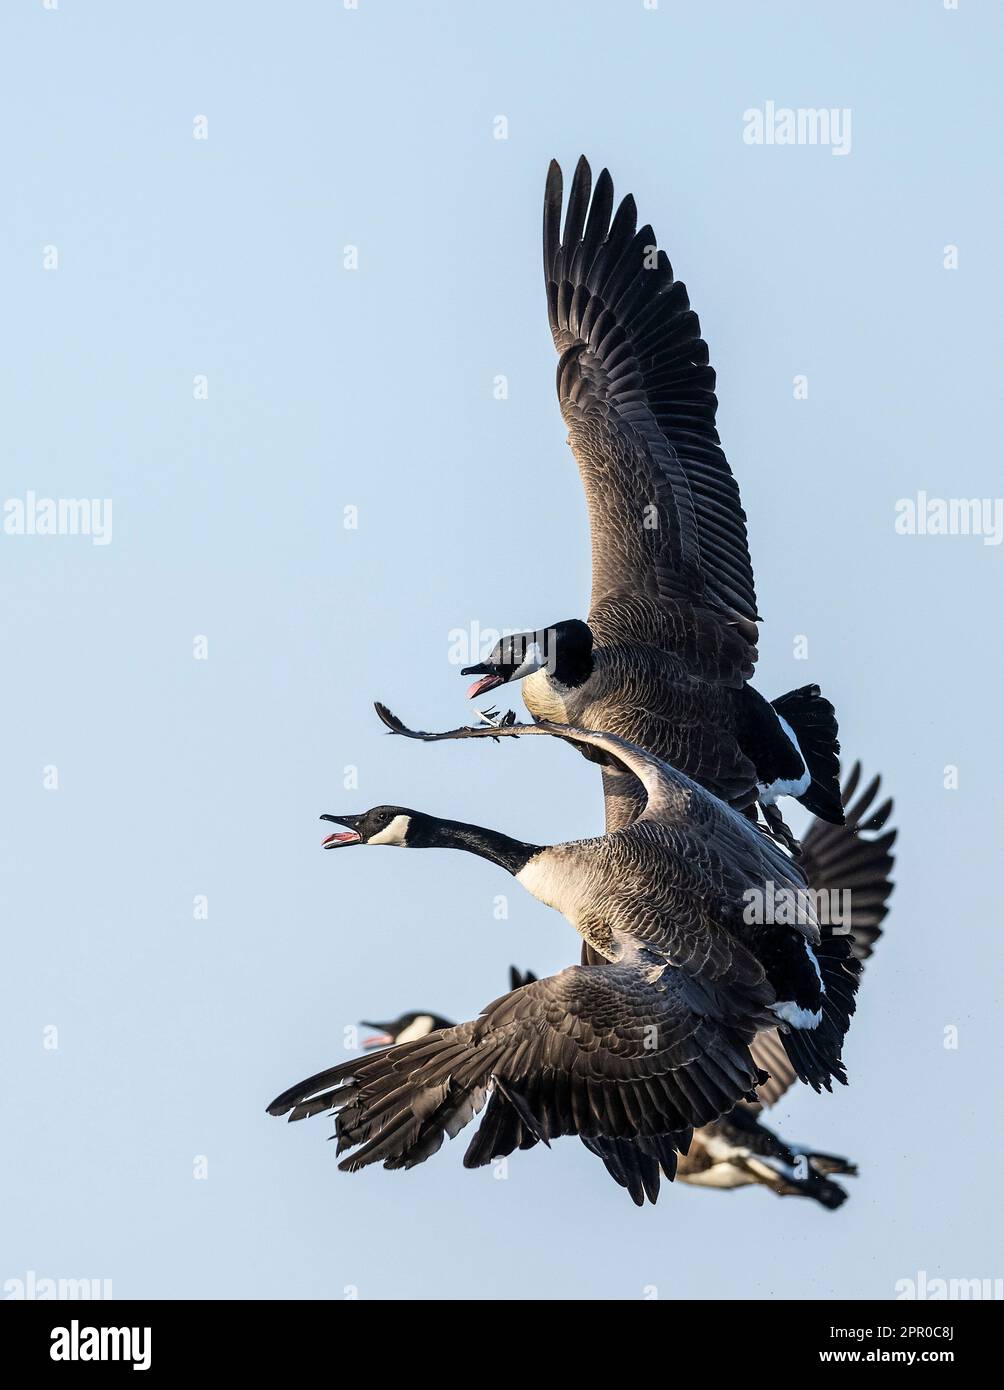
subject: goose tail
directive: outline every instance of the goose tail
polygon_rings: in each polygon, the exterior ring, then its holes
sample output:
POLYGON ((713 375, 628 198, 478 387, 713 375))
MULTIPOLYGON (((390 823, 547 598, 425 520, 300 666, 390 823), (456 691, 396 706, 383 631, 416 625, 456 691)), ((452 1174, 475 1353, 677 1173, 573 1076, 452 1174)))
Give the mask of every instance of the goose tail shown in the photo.
POLYGON ((802 1196, 815 1201, 827 1210, 836 1210, 845 1202, 849 1194, 843 1186, 812 1170, 805 1178, 793 1173, 780 1177, 775 1189, 780 1196, 802 1196))
POLYGON ((775 711, 793 731, 810 779, 808 788, 796 798, 812 814, 832 824, 843 824, 844 816, 840 786, 838 726, 833 704, 821 695, 818 685, 808 685, 782 695, 771 702, 775 711))
POLYGON ((779 1033, 781 1042, 797 1077, 816 1091, 831 1090, 833 1079, 846 1086, 847 1078, 841 1058, 843 1040, 856 1007, 855 998, 861 966, 852 953, 847 933, 837 933, 831 924, 821 926, 822 937, 814 952, 824 988, 821 1003, 821 1019, 813 1028, 790 1026, 779 1033))

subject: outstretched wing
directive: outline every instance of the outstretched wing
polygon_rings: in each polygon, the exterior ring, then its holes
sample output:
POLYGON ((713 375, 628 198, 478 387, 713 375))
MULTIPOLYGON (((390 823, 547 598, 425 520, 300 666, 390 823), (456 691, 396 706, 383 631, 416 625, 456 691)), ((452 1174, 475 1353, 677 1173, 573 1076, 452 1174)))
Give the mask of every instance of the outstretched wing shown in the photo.
MULTIPOLYGON (((560 738, 575 745, 599 750, 604 761, 632 774, 641 783, 647 800, 634 825, 654 822, 684 831, 692 845, 708 846, 722 867, 729 866, 733 889, 740 897, 744 889, 771 881, 777 888, 798 892, 806 886, 800 867, 780 846, 743 816, 690 778, 647 751, 617 735, 541 720, 531 725, 508 723, 475 727, 467 726, 436 733, 412 730, 379 701, 374 708, 385 725, 394 733, 427 742, 474 738, 478 739, 545 735, 560 738)), ((817 938, 810 909, 806 921, 796 925, 811 940, 817 938)))
MULTIPOLYGON (((872 809, 882 783, 877 775, 854 801, 861 775, 861 764, 856 761, 841 792, 846 822, 839 826, 815 819, 802 842, 802 864, 810 889, 816 893, 841 894, 842 898, 830 900, 838 912, 844 911, 839 930, 850 932, 852 952, 861 962, 869 958, 888 910, 888 899, 894 886, 890 877, 895 858, 892 849, 898 831, 884 829, 894 806, 891 797, 872 809)), ((776 1030, 759 1033, 752 1049, 759 1065, 768 1072, 771 1079, 757 1090, 761 1105, 773 1106, 795 1081, 795 1074, 776 1030)))
POLYGON ((544 267, 551 331, 559 353, 556 389, 586 493, 592 538, 593 585, 590 621, 611 637, 652 639, 650 604, 663 609, 675 630, 681 602, 709 609, 723 627, 736 626, 746 643, 746 667, 755 660, 757 609, 744 510, 716 430, 715 374, 684 285, 676 279, 650 225, 637 229, 635 201, 628 195, 613 214, 613 185, 607 170, 601 172, 590 200, 591 170, 583 157, 576 167, 561 230, 563 188, 561 168, 552 160, 547 177, 543 225, 544 267))
POLYGON ((508 722, 478 726, 464 726, 440 732, 413 730, 383 704, 376 701, 374 707, 380 719, 392 733, 425 742, 488 738, 497 741, 501 738, 541 735, 561 738, 578 746, 595 748, 600 751, 599 763, 607 759, 617 765, 618 772, 631 772, 643 785, 646 801, 642 814, 672 824, 681 823, 687 819, 691 797, 695 794, 714 800, 699 785, 658 758, 617 735, 541 720, 531 724, 508 722))
MULTIPOLYGON (((700 1015, 691 1004, 689 982, 677 971, 666 971, 655 984, 636 968, 608 965, 590 968, 573 966, 552 977, 526 985, 490 1004, 478 1019, 332 1068, 286 1091, 268 1107, 269 1113, 297 1120, 330 1109, 337 1111, 338 1152, 355 1150, 339 1164, 347 1172, 379 1161, 389 1168, 410 1167, 427 1159, 471 1120, 496 1086, 532 1137, 547 1142, 561 1135, 632 1138, 671 1135, 674 1147, 687 1144, 691 1127, 709 1122, 750 1092, 764 1076, 752 1064, 747 1045, 751 1035, 700 1015)), ((489 1145, 472 1144, 468 1162, 472 1166, 515 1148, 496 1135, 489 1145)))

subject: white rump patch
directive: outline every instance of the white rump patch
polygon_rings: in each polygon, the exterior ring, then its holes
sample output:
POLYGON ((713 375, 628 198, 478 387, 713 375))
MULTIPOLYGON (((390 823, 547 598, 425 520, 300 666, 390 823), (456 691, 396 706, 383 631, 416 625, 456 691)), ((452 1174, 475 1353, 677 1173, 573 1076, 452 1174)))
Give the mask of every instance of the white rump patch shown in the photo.
POLYGON ((803 1008, 793 1001, 779 1001, 770 1006, 773 1012, 783 1021, 798 1029, 813 1029, 819 1025, 822 1019, 822 1010, 810 1011, 803 1008))
POLYGON ((761 801, 772 806, 780 797, 789 795, 797 798, 807 791, 811 783, 811 774, 808 769, 796 736, 790 724, 781 716, 777 715, 778 720, 787 737, 799 754, 805 768, 802 777, 796 781, 779 779, 768 785, 758 784, 758 792, 761 801))

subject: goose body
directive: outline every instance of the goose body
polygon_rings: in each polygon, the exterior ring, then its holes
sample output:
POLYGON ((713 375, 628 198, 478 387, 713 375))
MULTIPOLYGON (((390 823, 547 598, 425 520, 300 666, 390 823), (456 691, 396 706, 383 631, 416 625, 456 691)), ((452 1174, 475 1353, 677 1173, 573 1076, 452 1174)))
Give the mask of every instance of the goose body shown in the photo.
POLYGON ((528 847, 509 867, 523 887, 571 921, 596 959, 656 972, 670 966, 682 972, 691 988, 709 993, 704 1008, 723 1021, 744 1017, 757 1031, 776 1022, 787 1026, 785 1049, 795 1048, 794 1034, 811 1035, 813 1058, 797 1047, 801 1079, 828 1087, 831 1075, 844 1080, 839 1061, 840 1045, 852 1008, 853 974, 846 966, 847 946, 831 933, 823 942, 803 873, 794 859, 737 811, 658 758, 615 735, 548 723, 458 729, 439 734, 414 733, 380 704, 380 717, 395 732, 428 741, 542 735, 559 737, 603 759, 615 776, 632 775, 646 798, 640 814, 632 823, 605 835, 543 847, 528 847), (766 884, 776 903, 799 903, 801 912, 782 922, 780 913, 749 912, 763 898, 766 884), (824 1022, 824 1001, 829 987, 828 1014, 824 1022))
MULTIPOLYGON (((775 804, 783 796, 796 796, 815 815, 840 823, 837 728, 832 707, 812 685, 769 704, 749 683, 757 660, 758 616, 745 513, 716 429, 715 373, 689 298, 649 225, 638 228, 634 198, 625 197, 615 211, 612 180, 604 169, 593 187, 591 169, 583 157, 575 169, 562 224, 563 182, 560 167, 552 161, 545 191, 543 245, 549 323, 558 358, 557 384, 560 407, 586 496, 592 543, 592 596, 587 623, 574 619, 503 639, 486 660, 464 669, 480 677, 469 691, 475 696, 511 680, 522 680, 525 703, 535 718, 614 733, 650 751, 742 810, 761 804, 777 834, 788 836, 775 804)), ((604 778, 608 831, 628 823, 640 810, 641 795, 629 774, 604 778)))
MULTIPOLYGON (((669 1167, 671 1154, 687 1146, 693 1127, 714 1121, 768 1078, 751 1059, 749 1042, 784 1019, 781 1046, 798 1076, 816 1088, 845 1079, 839 1053, 853 1007, 854 975, 845 941, 824 938, 812 920, 795 928, 753 924, 743 918, 744 894, 770 879, 793 890, 806 888, 798 867, 750 822, 689 779, 615 736, 553 725, 454 730, 422 739, 549 735, 597 749, 639 778, 648 798, 641 818, 613 835, 541 847, 495 832, 399 807, 377 807, 361 816, 325 816, 349 829, 327 837, 329 847, 371 843, 463 849, 483 856, 516 876, 531 893, 566 914, 602 963, 574 967, 516 990, 489 1005, 478 1019, 311 1077, 276 1098, 269 1111, 296 1119, 335 1108, 339 1148, 355 1150, 341 1165, 349 1170, 379 1161, 392 1168, 421 1162, 474 1117, 494 1089, 509 1103, 486 1116, 467 1156, 472 1164, 512 1150, 530 1134, 537 1141, 572 1133, 600 1142, 611 1138, 644 1140, 669 1167)), ((411 733, 383 708, 380 715, 396 733, 411 733)))
MULTIPOLYGON (((742 1102, 717 1119, 695 1130, 686 1153, 677 1152, 675 1135, 667 1141, 582 1136, 584 1145, 603 1161, 610 1175, 629 1192, 636 1204, 657 1200, 661 1177, 720 1192, 760 1185, 780 1196, 803 1196, 832 1211, 842 1204, 848 1193, 833 1177, 856 1174, 858 1168, 848 1159, 787 1142, 764 1123, 760 1101, 755 1105, 742 1102)), ((875 805, 880 783, 877 777, 858 795, 861 767, 855 764, 842 791, 847 823, 840 827, 816 820, 803 840, 803 860, 809 886, 815 893, 852 892, 850 915, 845 924, 855 957, 866 960, 880 934, 890 893, 895 831, 885 828, 892 810, 891 800, 875 805)), ((498 1156, 508 1143, 525 1149, 539 1141, 502 1090, 491 1094, 482 1124, 469 1153, 469 1167, 498 1156)), ((453 1026, 445 1019, 425 1011, 410 1011, 392 1023, 367 1025, 382 1030, 372 1043, 395 1046, 413 1042, 453 1026)), ((782 1053, 767 1102, 778 1100, 795 1077, 782 1053)), ((511 992, 536 982, 535 974, 510 970, 511 992)))

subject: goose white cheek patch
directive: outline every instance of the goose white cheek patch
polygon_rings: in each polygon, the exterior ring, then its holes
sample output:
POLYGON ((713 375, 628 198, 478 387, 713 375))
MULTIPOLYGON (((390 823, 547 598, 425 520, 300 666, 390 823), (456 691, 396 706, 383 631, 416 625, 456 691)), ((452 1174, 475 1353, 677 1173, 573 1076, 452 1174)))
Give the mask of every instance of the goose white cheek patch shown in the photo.
POLYGON ((410 816, 398 815, 386 827, 368 839, 366 843, 370 845, 385 845, 400 846, 405 844, 407 834, 410 824, 410 816))
POLYGON ((398 1035, 395 1041, 398 1045, 412 1041, 416 1041, 428 1035, 433 1029, 433 1018, 428 1015, 419 1015, 398 1035))
POLYGON ((547 667, 548 662, 538 643, 533 643, 527 649, 522 663, 513 676, 513 680, 518 680, 547 667))

